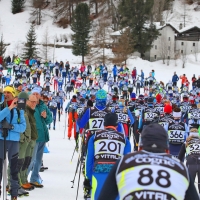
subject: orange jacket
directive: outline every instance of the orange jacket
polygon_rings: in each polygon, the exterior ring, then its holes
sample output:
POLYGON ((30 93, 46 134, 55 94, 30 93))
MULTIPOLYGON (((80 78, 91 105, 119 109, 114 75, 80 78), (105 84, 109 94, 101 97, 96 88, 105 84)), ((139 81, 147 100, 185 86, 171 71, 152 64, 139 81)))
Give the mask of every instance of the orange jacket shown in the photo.
POLYGON ((187 78, 185 76, 181 76, 180 79, 183 81, 181 81, 183 85, 185 83, 187 78))

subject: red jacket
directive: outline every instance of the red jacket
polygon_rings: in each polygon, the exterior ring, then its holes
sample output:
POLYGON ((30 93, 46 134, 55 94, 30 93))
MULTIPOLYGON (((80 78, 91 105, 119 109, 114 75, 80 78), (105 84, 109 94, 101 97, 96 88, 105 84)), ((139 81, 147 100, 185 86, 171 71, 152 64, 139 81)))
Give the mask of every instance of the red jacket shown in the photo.
POLYGON ((3 58, 4 57, 0 56, 0 63, 2 66, 3 62, 3 58))
POLYGON ((84 72, 86 68, 86 66, 82 65, 81 64, 80 71, 83 72, 84 72))
POLYGON ((29 66, 29 60, 28 58, 25 62, 26 65, 29 66))

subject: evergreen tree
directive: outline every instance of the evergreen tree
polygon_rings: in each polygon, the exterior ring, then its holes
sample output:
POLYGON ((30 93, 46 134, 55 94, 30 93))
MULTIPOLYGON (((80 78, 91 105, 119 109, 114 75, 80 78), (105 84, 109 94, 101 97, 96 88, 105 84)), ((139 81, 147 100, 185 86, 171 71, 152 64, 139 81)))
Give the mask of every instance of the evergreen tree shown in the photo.
POLYGON ((24 7, 25 0, 12 0, 12 13, 15 14, 21 12, 24 7))
POLYGON ((134 41, 134 45, 133 49, 141 54, 141 58, 143 58, 146 52, 150 50, 152 45, 152 42, 158 37, 159 33, 154 24, 150 21, 151 19, 151 12, 154 2, 154 0, 122 0, 120 4, 119 5, 119 13, 121 16, 121 23, 120 21, 121 28, 124 28, 129 27, 131 30, 131 36, 134 41))
POLYGON ((6 50, 6 46, 3 39, 3 34, 1 35, 0 44, 0 56, 3 56, 6 50))
POLYGON ((86 56, 88 54, 89 50, 89 46, 88 44, 89 40, 89 36, 90 28, 91 24, 89 16, 89 8, 87 4, 86 3, 82 3, 78 4, 75 10, 71 26, 72 31, 76 34, 72 35, 73 46, 72 47, 72 53, 77 56, 82 56, 82 60, 84 63, 84 56, 86 56))
POLYGON ((29 59, 34 57, 38 57, 37 56, 38 51, 37 53, 36 42, 36 35, 34 25, 32 24, 30 28, 26 37, 27 39, 27 41, 23 50, 24 50, 24 52, 22 56, 22 58, 26 59, 29 58, 29 59))

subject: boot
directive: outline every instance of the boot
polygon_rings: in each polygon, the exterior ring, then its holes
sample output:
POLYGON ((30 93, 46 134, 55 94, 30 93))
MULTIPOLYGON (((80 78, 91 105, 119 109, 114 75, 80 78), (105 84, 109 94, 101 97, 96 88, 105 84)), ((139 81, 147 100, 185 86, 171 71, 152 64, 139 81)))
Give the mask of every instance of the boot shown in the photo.
POLYGON ((22 184, 21 187, 25 190, 31 191, 31 190, 35 189, 35 187, 29 183, 24 183, 26 184, 22 184))
POLYGON ((18 190, 18 195, 19 197, 24 196, 29 196, 29 192, 25 191, 21 186, 18 190))

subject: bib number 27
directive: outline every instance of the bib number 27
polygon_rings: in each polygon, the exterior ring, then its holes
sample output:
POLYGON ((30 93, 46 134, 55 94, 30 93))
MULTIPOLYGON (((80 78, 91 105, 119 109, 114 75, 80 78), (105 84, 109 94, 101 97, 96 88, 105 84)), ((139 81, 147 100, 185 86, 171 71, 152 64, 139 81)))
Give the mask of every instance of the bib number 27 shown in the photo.
POLYGON ((91 129, 103 129, 104 127, 103 122, 105 121, 102 119, 92 119, 91 122, 91 129))

